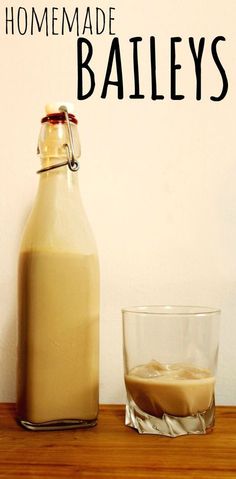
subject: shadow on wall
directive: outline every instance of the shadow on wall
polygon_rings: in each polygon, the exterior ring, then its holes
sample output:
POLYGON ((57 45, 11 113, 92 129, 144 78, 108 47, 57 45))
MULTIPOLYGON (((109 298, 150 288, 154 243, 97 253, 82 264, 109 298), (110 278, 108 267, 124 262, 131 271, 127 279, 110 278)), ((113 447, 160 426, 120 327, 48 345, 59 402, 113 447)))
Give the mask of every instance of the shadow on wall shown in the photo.
MULTIPOLYGON (((13 242, 9 241, 9 247, 10 253, 6 259, 5 271, 3 270, 0 276, 1 310, 1 315, 2 319, 1 324, 0 347, 0 402, 15 402, 16 398, 16 376, 17 354, 17 271, 18 253, 23 229, 29 214, 30 209, 26 208, 16 226, 16 230, 14 235, 13 242)), ((7 228, 5 233, 8 234, 7 228)))
POLYGON ((16 305, 16 301, 14 309, 12 307, 12 312, 6 318, 5 328, 3 330, 1 339, 0 344, 0 359, 1 381, 1 402, 15 402, 16 396, 16 363, 17 341, 17 322, 16 305))

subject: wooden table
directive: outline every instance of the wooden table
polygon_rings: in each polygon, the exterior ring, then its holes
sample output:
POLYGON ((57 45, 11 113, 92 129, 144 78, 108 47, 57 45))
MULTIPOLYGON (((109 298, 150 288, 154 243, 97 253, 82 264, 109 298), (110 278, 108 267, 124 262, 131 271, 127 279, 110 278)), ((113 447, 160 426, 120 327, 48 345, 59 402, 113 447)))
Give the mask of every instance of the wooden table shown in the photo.
POLYGON ((49 478, 117 478, 121 479, 140 478, 183 479, 187 478, 198 479, 213 479, 236 478, 236 407, 217 407, 216 426, 214 432, 205 436, 186 436, 173 439, 169 438, 149 435, 140 435, 134 430, 124 426, 124 406, 101 406, 98 426, 92 429, 51 432, 34 432, 26 431, 16 424, 14 417, 15 412, 13 404, 0 404, 0 478, 32 478, 36 479, 49 478))

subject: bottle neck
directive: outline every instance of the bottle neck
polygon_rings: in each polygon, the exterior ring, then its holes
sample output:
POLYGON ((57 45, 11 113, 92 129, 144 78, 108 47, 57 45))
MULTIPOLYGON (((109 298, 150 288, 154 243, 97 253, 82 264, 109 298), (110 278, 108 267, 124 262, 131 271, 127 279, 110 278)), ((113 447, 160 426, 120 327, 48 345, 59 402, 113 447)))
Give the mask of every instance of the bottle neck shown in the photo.
POLYGON ((73 151, 76 161, 80 156, 80 144, 76 120, 70 121, 69 128, 67 123, 65 122, 63 114, 49 115, 46 119, 43 119, 39 136, 38 146, 38 150, 41 160, 41 169, 50 168, 39 173, 40 178, 38 194, 51 202, 49 203, 60 204, 68 198, 69 203, 73 194, 74 201, 80 202, 78 175, 78 171, 71 171, 67 163, 69 158, 69 153, 73 146, 73 151), (52 168, 64 162, 64 166, 52 168))
MULTIPOLYGON (((39 174, 39 193, 47 192, 48 189, 51 195, 58 196, 62 196, 74 194, 75 195, 79 195, 79 173, 71 171, 67 165, 52 169, 39 174)), ((62 158, 51 158, 47 159, 43 158, 41 162, 42 169, 53 164, 61 163, 62 158)))
POLYGON ((68 114, 66 122, 63 115, 59 114, 50 115, 42 120, 41 128, 38 143, 38 152, 41 158, 41 170, 48 169, 50 170, 61 164, 69 162, 70 169, 78 169, 78 162, 81 152, 80 144, 77 126, 77 121, 73 115, 71 115, 73 121, 69 121, 68 114))

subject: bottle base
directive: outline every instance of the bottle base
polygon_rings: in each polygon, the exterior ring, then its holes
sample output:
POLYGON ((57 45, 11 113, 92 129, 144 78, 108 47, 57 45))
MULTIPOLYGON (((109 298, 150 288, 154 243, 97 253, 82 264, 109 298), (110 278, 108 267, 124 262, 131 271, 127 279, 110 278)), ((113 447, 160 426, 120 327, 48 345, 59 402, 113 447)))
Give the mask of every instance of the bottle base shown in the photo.
POLYGON ((50 431, 61 430, 81 428, 88 428, 96 426, 97 422, 97 418, 90 420, 79 420, 75 419, 63 420, 57 420, 40 423, 35 423, 28 421, 20 419, 17 419, 17 422, 24 428, 33 431, 50 431))

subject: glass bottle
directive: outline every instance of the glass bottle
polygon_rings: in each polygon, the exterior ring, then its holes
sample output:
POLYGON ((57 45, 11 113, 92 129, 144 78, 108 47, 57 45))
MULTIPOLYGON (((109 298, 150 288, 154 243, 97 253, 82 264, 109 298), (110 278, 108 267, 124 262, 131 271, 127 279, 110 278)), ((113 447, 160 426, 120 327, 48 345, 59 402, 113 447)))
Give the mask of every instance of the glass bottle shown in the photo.
POLYGON ((47 115, 42 121, 38 147, 42 165, 40 172, 38 191, 32 211, 25 228, 21 245, 19 259, 18 287, 19 323, 17 392, 17 418, 21 425, 29 429, 38 430, 47 430, 94 426, 97 421, 98 408, 99 326, 99 268, 95 242, 81 201, 78 179, 78 164, 77 160, 80 155, 80 145, 75 115, 68 114, 66 106, 59 111, 47 115))

